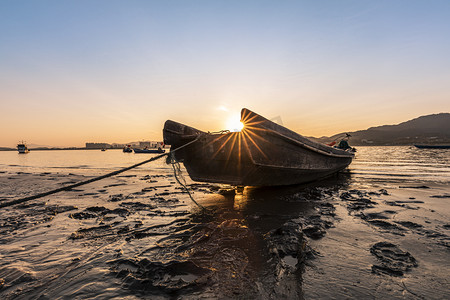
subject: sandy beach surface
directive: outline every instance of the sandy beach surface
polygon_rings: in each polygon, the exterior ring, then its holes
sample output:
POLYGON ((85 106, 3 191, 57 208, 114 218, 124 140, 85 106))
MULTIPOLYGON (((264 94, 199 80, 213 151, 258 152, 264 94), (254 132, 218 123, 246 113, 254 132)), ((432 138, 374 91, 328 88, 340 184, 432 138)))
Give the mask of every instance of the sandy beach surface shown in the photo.
MULTIPOLYGON (((365 159, 370 153, 363 149, 353 168, 337 176, 307 185, 275 188, 246 188, 241 192, 227 186, 191 182, 184 172, 192 197, 207 209, 197 207, 175 179, 171 167, 134 170, 68 191, 0 209, 0 299, 319 299, 450 299, 450 293, 450 220, 450 188, 447 153, 441 165, 439 180, 422 180, 420 176, 404 179, 400 176, 390 176, 374 170, 363 176, 365 159)), ((0 172, 0 202, 4 202, 42 192, 91 178, 95 175, 76 168, 46 171, 11 167, 0 172)))

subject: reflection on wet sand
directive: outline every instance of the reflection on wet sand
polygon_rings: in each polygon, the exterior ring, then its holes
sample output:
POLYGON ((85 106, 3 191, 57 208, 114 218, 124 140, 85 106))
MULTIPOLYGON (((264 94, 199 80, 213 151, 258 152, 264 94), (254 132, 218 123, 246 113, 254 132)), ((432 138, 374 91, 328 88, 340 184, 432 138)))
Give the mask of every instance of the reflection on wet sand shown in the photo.
MULTIPOLYGON (((240 193, 236 193, 234 189, 220 190, 220 194, 208 193, 201 203, 209 208, 207 212, 200 210, 177 220, 168 227, 163 236, 148 245, 140 243, 142 250, 138 256, 132 251, 129 256, 125 254, 109 262, 113 274, 122 281, 123 287, 135 293, 158 296, 170 294, 179 297, 215 297, 222 294, 224 298, 257 298, 262 299, 279 298, 302 299, 302 274, 305 257, 312 255, 302 231, 303 227, 320 228, 315 231, 324 231, 330 224, 328 220, 330 209, 326 199, 342 182, 342 178, 335 178, 323 183, 329 187, 320 184, 272 188, 246 188, 240 193)), ((142 239, 156 236, 147 231, 146 235, 129 234, 130 243, 137 243, 136 238, 142 239)), ((218 190, 214 185, 192 185, 197 191, 218 190)))
POLYGON ((263 188, 246 188, 241 192, 228 191, 220 197, 212 196, 207 205, 213 213, 206 218, 202 215, 202 220, 187 242, 190 246, 189 259, 197 265, 212 272, 205 273, 204 278, 198 278, 197 282, 209 282, 197 295, 223 295, 227 297, 254 298, 282 298, 297 299, 302 298, 301 277, 305 256, 310 254, 302 230, 304 223, 311 219, 317 219, 316 226, 325 227, 326 220, 322 219, 320 205, 324 199, 324 194, 331 194, 330 189, 337 189, 336 183, 342 184, 342 178, 335 178, 321 184, 330 185, 328 188, 317 184, 285 187, 263 188))

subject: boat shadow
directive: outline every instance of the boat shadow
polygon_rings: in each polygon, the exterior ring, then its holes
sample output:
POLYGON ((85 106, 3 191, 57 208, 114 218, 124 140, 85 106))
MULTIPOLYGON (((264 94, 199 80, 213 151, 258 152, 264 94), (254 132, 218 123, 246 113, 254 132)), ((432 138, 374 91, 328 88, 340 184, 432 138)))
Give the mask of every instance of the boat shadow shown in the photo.
POLYGON ((352 179, 350 172, 346 172, 333 175, 322 180, 304 184, 284 186, 262 187, 245 187, 242 191, 237 192, 238 189, 224 196, 225 205, 231 207, 235 210, 247 215, 258 214, 267 214, 277 216, 289 216, 304 212, 314 206, 314 202, 323 200, 324 196, 329 195, 338 191, 349 187, 352 179))
POLYGON ((215 287, 214 293, 229 296, 239 296, 245 298, 269 299, 274 298, 303 299, 302 278, 304 262, 308 249, 303 229, 305 224, 310 225, 308 220, 313 220, 318 227, 323 228, 329 223, 328 218, 335 208, 328 201, 349 184, 350 176, 347 172, 314 183, 281 187, 266 187, 262 188, 246 187, 241 193, 229 192, 223 195, 213 203, 208 203, 209 213, 200 212, 191 216, 200 229, 192 233, 189 245, 190 251, 189 260, 203 268, 216 270, 211 279, 215 287))

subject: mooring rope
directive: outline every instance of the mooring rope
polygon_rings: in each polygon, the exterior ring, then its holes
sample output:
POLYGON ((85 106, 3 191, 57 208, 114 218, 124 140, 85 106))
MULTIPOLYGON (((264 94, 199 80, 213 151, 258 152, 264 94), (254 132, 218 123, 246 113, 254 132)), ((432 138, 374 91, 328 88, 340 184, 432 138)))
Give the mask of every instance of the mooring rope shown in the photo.
POLYGON ((195 200, 191 194, 188 188, 185 180, 181 173, 181 170, 179 162, 176 159, 173 153, 169 153, 171 154, 167 158, 170 159, 170 164, 171 162, 174 172, 174 176, 179 185, 181 185, 189 196, 192 201, 198 206, 204 210, 206 210, 206 208, 197 202, 195 200))
MULTIPOLYGON (((169 151, 171 152, 164 153, 144 161, 128 167, 100 176, 84 181, 69 185, 56 189, 24 198, 13 200, 8 202, 0 203, 0 208, 8 207, 14 205, 26 202, 32 200, 40 198, 57 193, 70 190, 74 188, 107 178, 121 173, 145 164, 159 159, 183 148, 197 141, 203 134, 199 134, 197 138, 175 149, 169 151)), ((205 208, 200 205, 195 201, 193 202, 203 209, 205 208)), ((189 192, 188 193, 191 199, 193 199, 189 192)))

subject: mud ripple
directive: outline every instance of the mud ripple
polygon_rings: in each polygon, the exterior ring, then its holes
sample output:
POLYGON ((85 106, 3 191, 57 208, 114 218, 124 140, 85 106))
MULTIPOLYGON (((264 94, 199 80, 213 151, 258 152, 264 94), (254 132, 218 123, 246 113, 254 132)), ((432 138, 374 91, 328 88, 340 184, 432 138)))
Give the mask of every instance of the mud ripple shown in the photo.
POLYGON ((371 247, 370 251, 378 260, 380 263, 372 266, 372 272, 376 274, 385 274, 393 276, 403 276, 405 272, 409 270, 413 267, 417 267, 418 264, 415 258, 408 252, 401 250, 398 246, 388 242, 378 242, 371 247))

